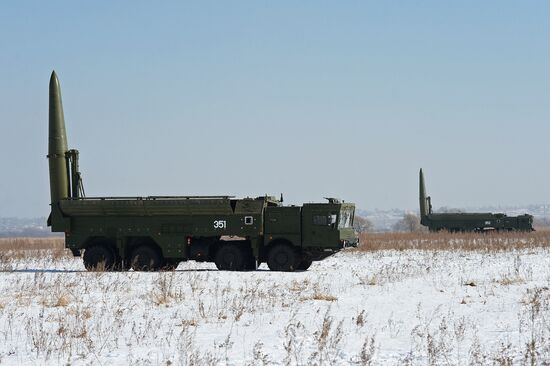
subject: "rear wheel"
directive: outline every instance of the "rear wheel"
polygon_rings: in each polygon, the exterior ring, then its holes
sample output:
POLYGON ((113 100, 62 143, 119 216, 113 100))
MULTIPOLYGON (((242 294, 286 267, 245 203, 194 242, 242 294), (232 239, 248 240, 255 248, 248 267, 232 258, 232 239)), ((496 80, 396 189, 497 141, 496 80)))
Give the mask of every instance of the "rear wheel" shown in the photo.
POLYGON ((297 269, 301 259, 298 254, 296 250, 290 246, 285 244, 278 244, 273 247, 269 252, 267 262, 269 268, 273 271, 294 271, 297 269))
POLYGON ((115 255, 111 249, 104 245, 95 245, 86 249, 84 253, 83 260, 85 266, 87 270, 92 271, 105 270, 109 271, 114 269, 115 265, 115 255))
POLYGON ((215 264, 219 270, 223 270, 240 271, 246 268, 246 259, 242 249, 234 244, 223 244, 218 250, 215 257, 215 264))
POLYGON ((175 271, 179 264, 179 261, 175 260, 166 260, 161 269, 164 271, 175 271))
POLYGON ((130 263, 132 268, 136 271, 156 271, 160 269, 163 264, 163 260, 162 256, 159 251, 152 247, 148 246, 140 246, 132 252, 130 259, 130 263))

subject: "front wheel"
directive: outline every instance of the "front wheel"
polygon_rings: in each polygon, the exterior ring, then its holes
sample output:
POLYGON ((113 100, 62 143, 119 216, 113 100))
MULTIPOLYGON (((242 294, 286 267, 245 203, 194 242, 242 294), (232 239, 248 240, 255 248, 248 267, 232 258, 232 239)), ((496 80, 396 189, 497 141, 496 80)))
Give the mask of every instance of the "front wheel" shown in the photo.
POLYGON ((298 254, 296 250, 290 246, 285 244, 278 244, 273 247, 269 252, 267 262, 269 268, 273 271, 282 271, 289 272, 294 271, 298 268, 301 259, 298 254))

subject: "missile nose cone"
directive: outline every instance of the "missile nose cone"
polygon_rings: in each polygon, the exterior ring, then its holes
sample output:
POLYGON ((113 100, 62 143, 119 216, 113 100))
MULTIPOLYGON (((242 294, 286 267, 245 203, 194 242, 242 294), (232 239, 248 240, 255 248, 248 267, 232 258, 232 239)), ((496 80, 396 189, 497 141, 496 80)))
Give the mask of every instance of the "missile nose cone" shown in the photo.
POLYGON ((49 89, 49 154, 63 154, 68 150, 63 111, 60 82, 54 70, 51 75, 49 89))
POLYGON ((55 88, 59 88, 59 80, 55 71, 56 70, 53 70, 50 79, 50 89, 55 88))

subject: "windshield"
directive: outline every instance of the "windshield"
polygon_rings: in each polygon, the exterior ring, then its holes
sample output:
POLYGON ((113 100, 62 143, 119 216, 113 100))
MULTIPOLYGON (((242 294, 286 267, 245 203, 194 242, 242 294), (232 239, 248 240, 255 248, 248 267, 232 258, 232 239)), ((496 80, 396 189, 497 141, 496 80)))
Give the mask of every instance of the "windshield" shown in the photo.
POLYGON ((353 214, 353 209, 351 208, 343 208, 340 213, 340 217, 338 227, 341 228, 347 228, 352 226, 353 214))

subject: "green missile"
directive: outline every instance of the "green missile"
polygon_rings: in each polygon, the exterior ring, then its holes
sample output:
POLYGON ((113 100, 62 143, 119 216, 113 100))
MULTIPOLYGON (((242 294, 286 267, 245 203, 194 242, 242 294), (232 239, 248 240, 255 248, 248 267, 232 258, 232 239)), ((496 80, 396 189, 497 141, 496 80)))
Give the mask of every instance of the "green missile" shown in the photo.
POLYGON ((51 204, 57 203, 60 200, 69 197, 70 190, 69 186, 68 163, 66 156, 68 149, 61 94, 60 83, 54 70, 51 75, 49 87, 49 129, 48 152, 50 182, 51 204))

